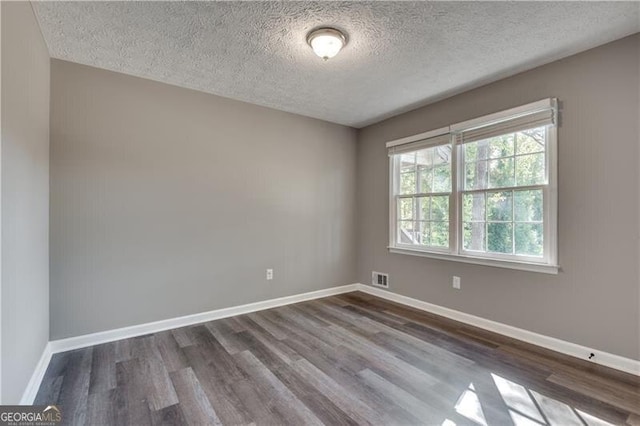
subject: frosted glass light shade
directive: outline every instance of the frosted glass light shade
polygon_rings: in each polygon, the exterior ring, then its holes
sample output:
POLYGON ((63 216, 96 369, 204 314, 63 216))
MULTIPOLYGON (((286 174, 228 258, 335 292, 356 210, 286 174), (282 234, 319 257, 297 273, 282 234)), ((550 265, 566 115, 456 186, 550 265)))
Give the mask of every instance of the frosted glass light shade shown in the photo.
POLYGON ((346 43, 346 39, 343 33, 333 28, 321 28, 310 32, 307 37, 307 41, 316 55, 325 60, 327 60, 337 55, 346 43))

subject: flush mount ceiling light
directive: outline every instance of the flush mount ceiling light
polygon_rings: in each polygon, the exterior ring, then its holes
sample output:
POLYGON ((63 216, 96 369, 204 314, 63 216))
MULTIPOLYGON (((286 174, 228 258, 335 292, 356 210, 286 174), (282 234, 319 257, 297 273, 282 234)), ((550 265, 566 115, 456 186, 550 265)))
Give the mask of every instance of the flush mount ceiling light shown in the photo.
POLYGON ((345 46, 347 41, 345 35, 340 31, 334 28, 322 27, 311 31, 307 36, 307 42, 311 47, 315 53, 325 61, 337 55, 341 49, 345 46))

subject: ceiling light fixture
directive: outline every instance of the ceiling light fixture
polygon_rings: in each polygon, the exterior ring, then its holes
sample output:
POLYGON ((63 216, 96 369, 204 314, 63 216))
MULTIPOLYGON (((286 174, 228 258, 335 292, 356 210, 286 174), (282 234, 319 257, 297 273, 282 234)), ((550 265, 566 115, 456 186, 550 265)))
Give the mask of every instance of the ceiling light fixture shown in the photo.
POLYGON ((324 28, 319 28, 312 31, 307 35, 307 42, 311 47, 315 53, 325 61, 337 55, 342 48, 346 45, 347 40, 344 34, 340 31, 334 28, 322 27, 324 28))

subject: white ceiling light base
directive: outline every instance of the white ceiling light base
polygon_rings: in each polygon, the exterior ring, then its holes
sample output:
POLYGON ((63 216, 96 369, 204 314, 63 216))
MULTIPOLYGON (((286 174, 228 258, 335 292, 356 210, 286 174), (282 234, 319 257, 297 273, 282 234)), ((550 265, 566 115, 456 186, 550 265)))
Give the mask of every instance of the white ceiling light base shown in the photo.
POLYGON ((346 36, 340 31, 333 28, 323 27, 325 28, 319 28, 312 31, 307 35, 307 42, 313 48, 314 53, 325 61, 337 55, 346 44, 346 36))

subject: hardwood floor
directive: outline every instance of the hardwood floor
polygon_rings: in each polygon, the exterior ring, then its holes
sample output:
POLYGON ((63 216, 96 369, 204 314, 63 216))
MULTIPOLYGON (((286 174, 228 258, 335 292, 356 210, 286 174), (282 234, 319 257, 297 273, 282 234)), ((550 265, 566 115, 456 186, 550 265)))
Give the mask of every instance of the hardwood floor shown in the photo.
POLYGON ((148 335, 54 355, 37 396, 35 404, 60 404, 65 424, 117 425, 176 424, 309 424, 348 425, 353 424, 504 425, 517 424, 548 425, 640 424, 640 378, 599 366, 466 325, 356 292, 148 335))

